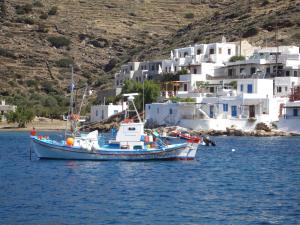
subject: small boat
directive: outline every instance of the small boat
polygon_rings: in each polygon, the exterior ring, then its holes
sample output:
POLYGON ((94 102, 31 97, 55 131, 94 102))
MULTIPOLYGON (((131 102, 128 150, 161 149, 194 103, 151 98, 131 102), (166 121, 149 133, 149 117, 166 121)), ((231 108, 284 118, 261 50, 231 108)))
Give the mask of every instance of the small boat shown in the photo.
MULTIPOLYGON (((168 144, 162 140, 159 136, 151 134, 145 134, 144 129, 144 124, 138 115, 139 122, 133 122, 132 120, 126 119, 121 123, 115 138, 99 146, 98 133, 97 129, 84 136, 72 136, 60 141, 56 141, 49 138, 36 135, 37 134, 31 135, 32 146, 37 156, 41 159, 59 159, 82 160, 191 160, 195 158, 199 142, 200 141, 192 141, 181 143, 168 144)), ((133 96, 129 94, 128 100, 134 105, 133 96)), ((134 107, 137 113, 135 106, 134 107)))

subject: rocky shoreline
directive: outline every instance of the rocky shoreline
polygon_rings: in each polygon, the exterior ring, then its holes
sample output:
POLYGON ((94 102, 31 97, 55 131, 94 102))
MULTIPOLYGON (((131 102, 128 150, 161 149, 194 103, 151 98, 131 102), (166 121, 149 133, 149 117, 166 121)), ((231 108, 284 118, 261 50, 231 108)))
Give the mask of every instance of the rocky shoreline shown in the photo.
MULTIPOLYGON (((175 130, 186 130, 193 134, 199 135, 220 136, 245 136, 266 137, 287 136, 300 136, 300 134, 299 133, 295 133, 282 131, 275 129, 270 128, 270 127, 263 123, 261 123, 257 125, 255 130, 248 131, 235 128, 234 127, 228 128, 224 131, 225 130, 213 130, 215 129, 207 130, 189 130, 185 128, 178 126, 167 126, 169 127, 162 126, 154 128, 148 130, 158 130, 166 132, 168 134, 175 130)), ((113 122, 105 124, 100 124, 96 127, 92 127, 94 128, 88 130, 94 130, 96 129, 103 132, 107 132, 111 130, 112 127, 118 128, 120 123, 116 122, 113 122)))

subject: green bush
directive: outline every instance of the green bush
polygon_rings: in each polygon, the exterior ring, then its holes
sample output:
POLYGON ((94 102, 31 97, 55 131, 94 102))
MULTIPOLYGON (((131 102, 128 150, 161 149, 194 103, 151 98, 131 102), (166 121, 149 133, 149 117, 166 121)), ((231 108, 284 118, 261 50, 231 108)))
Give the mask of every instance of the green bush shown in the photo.
POLYGON ((192 13, 186 13, 184 17, 188 19, 193 19, 194 18, 194 14, 192 13))
POLYGON ((300 40, 300 33, 295 33, 292 37, 295 39, 300 40))
POLYGON ((70 45, 71 41, 68 39, 62 36, 51 36, 53 37, 49 37, 47 40, 51 43, 51 45, 57 48, 60 48, 66 46, 66 47, 70 45))
POLYGON ((56 65, 59 67, 65 68, 69 68, 71 64, 72 66, 74 63, 72 59, 70 58, 63 58, 61 59, 57 61, 56 60, 56 65))
POLYGON ((36 86, 37 85, 37 81, 35 80, 28 80, 27 79, 26 84, 28 87, 36 86))
POLYGON ((38 26, 37 32, 46 33, 49 31, 48 27, 44 24, 42 23, 41 22, 38 26))
POLYGON ((32 5, 30 4, 27 4, 23 5, 17 5, 15 6, 15 10, 17 14, 27 14, 31 12, 32 12, 32 5))
POLYGON ((10 123, 18 123, 18 127, 22 127, 22 128, 26 127, 26 124, 30 122, 34 119, 35 116, 33 112, 27 107, 19 107, 18 105, 16 112, 11 112, 6 114, 7 122, 10 123))
POLYGON ((45 6, 41 3, 43 2, 38 1, 34 1, 33 4, 34 7, 43 7, 45 6))
POLYGON ((14 20, 18 23, 23 23, 33 25, 35 23, 34 19, 33 19, 29 17, 19 17, 14 20))
POLYGON ((41 19, 46 20, 48 18, 48 14, 44 12, 38 17, 41 19))
POLYGON ((246 60, 245 59, 245 57, 243 56, 232 56, 229 60, 229 62, 233 62, 246 60))
POLYGON ((13 51, 7 49, 1 48, 0 49, 0 56, 7 57, 8 58, 17 59, 17 58, 13 51))
POLYGON ((59 9, 55 6, 54 6, 48 11, 48 15, 56 15, 58 10, 59 9))

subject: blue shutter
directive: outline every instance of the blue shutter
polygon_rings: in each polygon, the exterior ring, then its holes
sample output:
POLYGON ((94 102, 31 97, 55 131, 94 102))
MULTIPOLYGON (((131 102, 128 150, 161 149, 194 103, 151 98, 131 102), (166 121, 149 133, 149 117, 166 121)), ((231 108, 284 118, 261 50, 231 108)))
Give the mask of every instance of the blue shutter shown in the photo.
POLYGON ((253 88, 252 84, 248 84, 247 87, 247 93, 253 93, 253 88))

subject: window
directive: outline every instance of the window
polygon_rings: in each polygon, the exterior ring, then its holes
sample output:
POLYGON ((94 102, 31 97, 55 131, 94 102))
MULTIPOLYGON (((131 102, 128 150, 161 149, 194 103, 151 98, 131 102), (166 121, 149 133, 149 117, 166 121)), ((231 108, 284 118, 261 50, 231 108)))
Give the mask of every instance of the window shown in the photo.
POLYGON ((243 92, 243 84, 241 84, 240 87, 240 91, 243 92))
POLYGON ((244 72, 244 68, 240 68, 240 73, 243 73, 244 72))
POLYGON ((187 84, 184 84, 184 91, 187 91, 187 84))
POLYGON ((184 52, 184 57, 188 56, 188 52, 184 52))
POLYGON ((215 52, 214 48, 212 48, 209 50, 209 54, 215 54, 215 52))
POLYGON ((175 65, 174 67, 174 71, 176 72, 177 71, 177 67, 175 65))
POLYGON ((133 68, 134 67, 130 66, 130 70, 133 70, 133 68))
POLYGON ((277 93, 281 93, 282 91, 282 87, 281 86, 277 86, 277 93))
POLYGON ((286 76, 290 76, 290 71, 286 71, 286 76))
POLYGON ((197 55, 198 55, 202 54, 202 50, 200 49, 197 50, 197 55))
POLYGON ((210 87, 210 93, 214 93, 214 87, 210 87))
POLYGON ((135 131, 137 129, 134 127, 128 127, 128 131, 135 131))
POLYGON ((231 55, 231 49, 228 49, 228 55, 231 55))
POLYGON ((271 72, 270 67, 267 67, 266 69, 266 73, 269 74, 270 74, 270 70, 271 72))
POLYGON ((293 109, 293 116, 296 116, 294 117, 298 116, 298 109, 293 109))
POLYGON ((229 69, 228 70, 228 76, 231 76, 232 77, 236 75, 236 69, 231 68, 229 69))
POLYGON ((223 104, 223 112, 228 112, 228 104, 223 104))
POLYGON ((294 71, 294 77, 297 77, 298 75, 297 71, 294 71))
POLYGON ((251 75, 255 73, 256 72, 256 68, 255 67, 251 67, 251 75))
POLYGON ((157 114, 159 114, 159 108, 157 108, 157 114))
POLYGON ((194 74, 197 74, 197 68, 194 68, 194 74))
POLYGON ((154 65, 153 64, 151 68, 153 72, 155 69, 154 65))
POLYGON ((173 111, 171 107, 169 110, 169 113, 170 115, 173 114, 173 111))
POLYGON ((286 85, 285 90, 286 93, 288 89, 288 88, 286 85))
POLYGON ((151 108, 151 106, 149 104, 148 107, 149 111, 151 108))
POLYGON ((222 48, 218 48, 218 53, 221 54, 222 54, 222 48))
POLYGON ((98 110, 96 110, 96 117, 98 117, 98 110))
POLYGON ((118 112, 118 110, 114 110, 113 114, 117 114, 118 112))
POLYGON ((118 87, 119 84, 119 81, 117 79, 116 83, 118 87))
POLYGON ((247 87, 247 93, 253 93, 253 85, 252 84, 248 84, 247 87))

